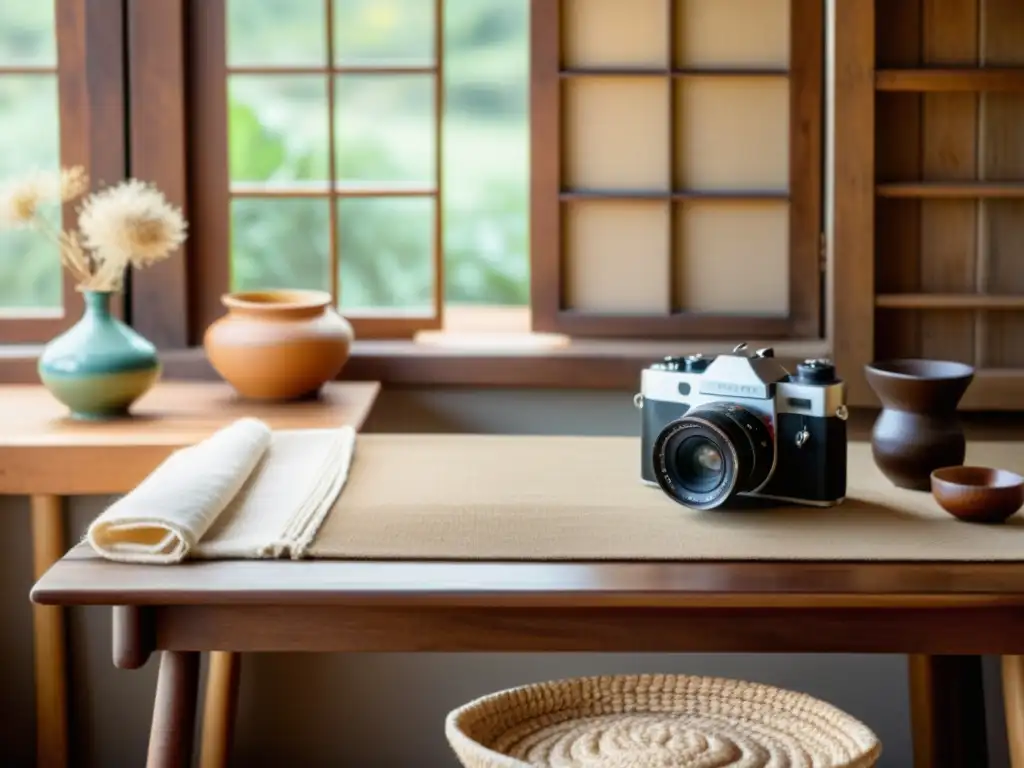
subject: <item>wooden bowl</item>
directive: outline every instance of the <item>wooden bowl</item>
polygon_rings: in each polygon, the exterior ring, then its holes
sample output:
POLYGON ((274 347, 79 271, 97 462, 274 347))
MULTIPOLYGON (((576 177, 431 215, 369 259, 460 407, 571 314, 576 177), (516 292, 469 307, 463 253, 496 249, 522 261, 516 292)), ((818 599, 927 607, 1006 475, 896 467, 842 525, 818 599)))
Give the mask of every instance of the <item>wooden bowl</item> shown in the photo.
POLYGON ((951 466, 938 469, 931 473, 931 489, 934 497, 942 508, 960 520, 979 523, 1002 523, 1024 506, 1024 478, 1008 470, 971 466, 951 466))

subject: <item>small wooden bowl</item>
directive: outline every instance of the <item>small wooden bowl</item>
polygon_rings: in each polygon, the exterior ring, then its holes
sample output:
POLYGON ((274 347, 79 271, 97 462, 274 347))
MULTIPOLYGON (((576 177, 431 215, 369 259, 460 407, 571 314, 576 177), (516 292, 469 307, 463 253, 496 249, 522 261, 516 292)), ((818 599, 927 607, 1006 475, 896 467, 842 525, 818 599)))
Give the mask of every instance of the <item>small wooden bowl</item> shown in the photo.
POLYGON ((941 507, 960 520, 978 523, 1002 523, 1017 512, 1024 504, 1024 478, 1008 470, 970 466, 951 466, 934 470, 930 476, 932 494, 941 507))

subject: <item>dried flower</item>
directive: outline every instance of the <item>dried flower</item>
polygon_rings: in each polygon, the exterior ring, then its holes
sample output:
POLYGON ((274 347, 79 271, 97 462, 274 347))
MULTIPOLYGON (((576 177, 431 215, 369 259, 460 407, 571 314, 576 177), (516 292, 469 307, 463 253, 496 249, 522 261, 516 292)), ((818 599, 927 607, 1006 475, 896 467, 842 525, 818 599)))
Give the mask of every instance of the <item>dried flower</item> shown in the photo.
POLYGON ((50 173, 36 171, 16 182, 9 184, 0 195, 0 219, 3 223, 17 227, 28 227, 36 223, 42 204, 60 199, 60 178, 50 173))
POLYGON ((76 278, 81 290, 120 291, 127 266, 144 267, 169 257, 185 240, 187 225, 179 208, 172 207, 155 187, 133 179, 87 197, 79 211, 79 232, 54 228, 40 213, 40 206, 46 202, 69 202, 85 194, 89 187, 89 180, 82 167, 61 169, 60 175, 36 173, 12 185, 0 195, 0 225, 33 226, 58 245, 62 262, 76 278))
POLYGON ((60 176, 60 196, 61 202, 69 202, 83 195, 89 189, 89 179, 81 165, 70 168, 62 169, 60 176))
POLYGON ((79 223, 85 246, 92 251, 99 262, 120 265, 121 270, 130 263, 138 267, 143 267, 164 259, 180 246, 186 236, 186 224, 181 211, 168 203, 161 192, 154 187, 137 180, 131 180, 95 194, 86 200, 80 212, 79 223))

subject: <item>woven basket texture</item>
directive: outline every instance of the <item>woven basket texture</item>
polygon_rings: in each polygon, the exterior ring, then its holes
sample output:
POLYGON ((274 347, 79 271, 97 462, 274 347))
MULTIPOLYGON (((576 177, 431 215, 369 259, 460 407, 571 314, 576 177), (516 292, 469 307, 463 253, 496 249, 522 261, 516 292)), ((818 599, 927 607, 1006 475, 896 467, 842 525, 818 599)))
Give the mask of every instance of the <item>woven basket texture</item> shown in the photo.
POLYGON ((683 675, 646 675, 579 678, 524 686, 484 696, 451 712, 446 719, 446 738, 465 768, 872 768, 882 752, 879 740, 866 725, 832 705, 801 693, 744 681, 683 675))

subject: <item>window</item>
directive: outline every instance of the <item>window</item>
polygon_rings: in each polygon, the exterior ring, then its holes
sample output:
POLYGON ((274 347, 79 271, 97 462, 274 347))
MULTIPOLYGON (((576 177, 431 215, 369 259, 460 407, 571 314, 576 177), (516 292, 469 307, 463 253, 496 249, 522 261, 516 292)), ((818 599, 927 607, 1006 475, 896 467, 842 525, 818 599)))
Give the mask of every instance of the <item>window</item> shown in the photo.
MULTIPOLYGON (((93 178, 118 180, 124 172, 123 143, 123 108, 120 73, 121 3, 117 0, 96 0, 87 4, 49 0, 5 0, 0 6, 0 180, 37 170, 55 172, 63 165, 83 165, 93 178)), ((32 231, 0 231, 0 342, 44 342, 74 322, 80 310, 79 298, 69 281, 64 281, 57 248, 32 231)), ((62 211, 50 211, 50 221, 59 222, 62 211)))
MULTIPOLYGON (((637 362, 684 348, 746 339, 790 341, 785 355, 820 354, 822 341, 822 0, 161 0, 73 0, 45 18, 36 0, 18 0, 3 5, 57 41, 48 59, 38 43, 33 62, 8 61, 4 78, 57 78, 47 126, 61 118, 60 162, 85 164, 94 180, 110 181, 129 175, 155 183, 187 213, 191 232, 183 255, 130 276, 123 315, 165 352, 197 349, 209 324, 223 314, 223 293, 278 286, 330 290, 362 340, 424 340, 424 331, 460 329, 553 332, 571 366, 531 374, 536 381, 612 380, 611 369, 635 379, 637 362)), ((43 306, 49 326, 0 322, 4 340, 45 340, 77 314, 67 285, 57 291, 56 256, 40 285, 6 302, 43 306)), ((387 379, 422 350, 376 345, 376 362, 359 374, 387 379)), ((488 372, 468 379, 496 383, 503 369, 492 361, 488 372)), ((427 379, 470 369, 461 360, 427 379)), ((539 334, 509 348, 529 349, 539 334)))
POLYGON ((463 306, 520 307, 525 331, 529 286, 528 255, 527 0, 200 0, 193 2, 191 108, 196 131, 191 202, 199 329, 224 312, 218 300, 223 291, 295 286, 331 291, 361 338, 407 338, 422 330, 441 328, 444 311, 463 306))
POLYGON ((823 7, 818 0, 419 0, 192 0, 190 113, 193 117, 192 193, 197 330, 220 315, 223 291, 281 286, 329 289, 362 338, 406 338, 447 325, 463 304, 524 307, 519 328, 588 337, 650 339, 821 338, 823 7))
POLYGON ((817 0, 537 0, 533 5, 533 307, 536 328, 586 336, 649 338, 811 338, 820 336, 823 263, 821 255, 821 147, 823 7, 817 0))

